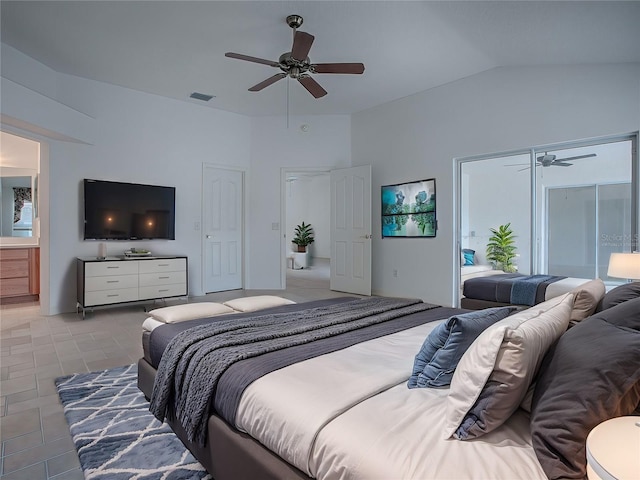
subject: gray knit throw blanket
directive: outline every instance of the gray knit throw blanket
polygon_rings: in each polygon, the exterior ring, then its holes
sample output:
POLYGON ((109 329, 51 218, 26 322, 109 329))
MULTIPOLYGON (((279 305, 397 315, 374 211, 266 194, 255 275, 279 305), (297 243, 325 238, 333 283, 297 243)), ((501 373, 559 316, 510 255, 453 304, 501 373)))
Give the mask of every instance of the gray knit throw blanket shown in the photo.
POLYGON ((176 335, 164 352, 157 371, 149 410, 162 422, 166 417, 177 420, 184 428, 189 439, 204 447, 206 440, 208 418, 211 414, 210 407, 220 377, 226 369, 235 362, 269 352, 307 343, 386 321, 406 315, 438 307, 415 299, 403 299, 379 297, 370 297, 343 303, 294 312, 258 315, 249 318, 239 319, 230 318, 191 328, 176 335))

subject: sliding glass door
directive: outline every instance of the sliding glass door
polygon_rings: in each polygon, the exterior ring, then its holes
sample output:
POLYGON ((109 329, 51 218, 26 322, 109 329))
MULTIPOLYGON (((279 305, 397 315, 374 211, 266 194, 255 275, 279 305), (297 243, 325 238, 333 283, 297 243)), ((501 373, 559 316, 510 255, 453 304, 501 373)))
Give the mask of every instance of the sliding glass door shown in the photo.
POLYGON ((631 183, 626 183, 571 187, 554 187, 547 190, 547 270, 548 274, 582 278, 600 278, 604 280, 612 280, 607 277, 608 262, 611 252, 631 252, 631 183))
MULTIPOLYGON (((595 140, 535 147, 522 151, 457 159, 457 255, 464 249, 475 250, 476 271, 491 263, 486 257, 486 248, 492 229, 509 222, 516 236, 517 254, 516 263, 518 272, 526 274, 549 274, 588 279, 599 277, 611 285, 623 280, 606 277, 610 253, 637 251, 639 181, 638 176, 637 134, 595 140)), ((473 269, 465 268, 465 258, 460 256, 460 284, 473 269)))

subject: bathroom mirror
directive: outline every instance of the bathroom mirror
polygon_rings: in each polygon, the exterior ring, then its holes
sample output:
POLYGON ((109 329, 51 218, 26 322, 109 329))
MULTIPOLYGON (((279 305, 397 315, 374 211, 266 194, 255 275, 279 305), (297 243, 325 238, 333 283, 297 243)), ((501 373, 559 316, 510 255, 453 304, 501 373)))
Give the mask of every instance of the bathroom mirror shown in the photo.
POLYGON ((37 210, 36 171, 27 169, 4 167, 0 168, 0 237, 21 238, 31 238, 37 242, 37 234, 34 234, 37 210))

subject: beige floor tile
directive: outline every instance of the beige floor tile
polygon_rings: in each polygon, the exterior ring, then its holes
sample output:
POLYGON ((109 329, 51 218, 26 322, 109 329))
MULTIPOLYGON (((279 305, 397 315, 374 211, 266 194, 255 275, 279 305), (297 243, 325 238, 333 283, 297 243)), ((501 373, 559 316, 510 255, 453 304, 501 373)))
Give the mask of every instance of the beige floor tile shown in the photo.
POLYGON ((4 395, 8 396, 17 393, 26 391, 31 390, 36 387, 36 377, 34 373, 21 377, 0 382, 0 392, 4 395))
POLYGON ((0 420, 0 430, 3 440, 5 440, 16 437, 39 430, 41 428, 39 410, 36 408, 27 410, 11 415, 7 415, 0 420))
POLYGON ((33 365, 34 359, 34 354, 31 352, 25 353, 13 355, 3 358, 0 362, 2 366, 10 367, 16 365, 27 363, 31 362, 33 365))
POLYGON ((42 462, 25 468, 2 476, 2 480, 47 480, 46 467, 46 462, 42 462))
POLYGON ((71 470, 78 469, 80 465, 75 449, 47 460, 48 474, 50 477, 58 475, 71 470))
MULTIPOLYGON (((69 437, 63 437, 53 441, 49 442, 30 448, 21 451, 4 457, 4 469, 5 473, 10 473, 58 456, 68 452, 70 452, 77 457, 73 443, 69 437)), ((65 470, 70 470, 74 466, 71 466, 65 470)))
POLYGON ((49 477, 50 480, 84 480, 85 478, 83 473, 80 467, 75 468, 75 469, 62 473, 58 475, 49 477))
POLYGON ((4 447, 3 454, 6 456, 19 452, 23 450, 36 447, 43 444, 42 432, 38 430, 33 432, 5 441, 3 447, 4 447))
MULTIPOLYGON (((60 404, 58 395, 57 393, 47 396, 38 396, 34 398, 20 402, 14 402, 8 405, 7 412, 9 415, 36 408, 40 408, 40 414, 42 414, 42 407, 51 406, 49 405, 59 406, 60 404)), ((53 414, 54 409, 49 409, 53 414)))
POLYGON ((42 417, 42 430, 45 442, 47 443, 53 440, 64 437, 70 439, 70 435, 67 422, 62 412, 57 412, 42 417))

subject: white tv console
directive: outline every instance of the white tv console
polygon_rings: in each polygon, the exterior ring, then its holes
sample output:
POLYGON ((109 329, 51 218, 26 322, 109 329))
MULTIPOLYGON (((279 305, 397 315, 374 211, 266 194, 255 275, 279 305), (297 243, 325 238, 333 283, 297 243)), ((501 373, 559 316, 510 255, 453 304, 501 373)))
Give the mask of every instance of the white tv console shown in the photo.
POLYGON ((95 257, 77 258, 77 308, 81 309, 84 316, 85 309, 139 301, 163 299, 173 297, 188 296, 187 256, 156 256, 131 258, 117 257, 106 257, 103 261, 95 257))

